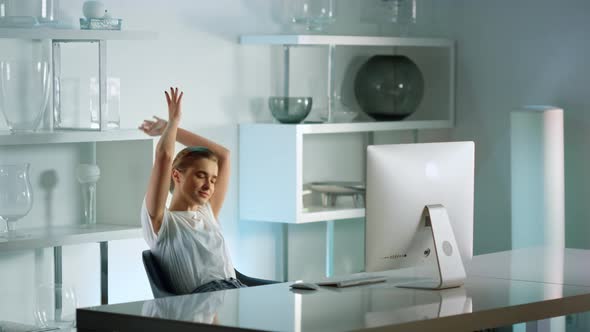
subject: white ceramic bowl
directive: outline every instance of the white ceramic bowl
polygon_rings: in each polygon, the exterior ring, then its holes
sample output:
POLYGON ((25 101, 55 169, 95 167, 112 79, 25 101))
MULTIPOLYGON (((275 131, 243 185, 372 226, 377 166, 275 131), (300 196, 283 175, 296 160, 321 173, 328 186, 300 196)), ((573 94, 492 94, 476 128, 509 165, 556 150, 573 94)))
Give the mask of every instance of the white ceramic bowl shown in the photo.
POLYGON ((105 13, 105 9, 104 4, 100 1, 85 1, 83 5, 83 12, 84 16, 88 19, 95 18, 103 18, 103 17, 105 13))

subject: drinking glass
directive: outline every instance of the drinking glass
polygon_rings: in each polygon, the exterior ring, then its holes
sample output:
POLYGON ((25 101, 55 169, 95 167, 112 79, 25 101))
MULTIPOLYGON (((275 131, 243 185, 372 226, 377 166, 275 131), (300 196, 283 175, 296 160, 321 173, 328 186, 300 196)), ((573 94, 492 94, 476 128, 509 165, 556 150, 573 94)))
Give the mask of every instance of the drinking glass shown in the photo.
POLYGON ((33 202, 33 198, 29 176, 30 163, 24 163, 22 164, 0 164, 0 220, 6 223, 6 232, 9 237, 15 235, 16 231, 16 222, 31 210, 33 202))
POLYGON ((96 184, 100 177, 100 169, 97 165, 91 164, 78 164, 76 171, 76 176, 81 185, 84 208, 85 224, 90 225, 96 224, 96 184))

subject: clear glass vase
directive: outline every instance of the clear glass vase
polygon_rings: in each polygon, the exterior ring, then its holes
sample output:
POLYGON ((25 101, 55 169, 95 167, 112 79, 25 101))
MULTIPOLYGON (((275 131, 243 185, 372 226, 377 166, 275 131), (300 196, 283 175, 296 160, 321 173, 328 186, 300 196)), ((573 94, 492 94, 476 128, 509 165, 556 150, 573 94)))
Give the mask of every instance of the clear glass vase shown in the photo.
POLYGON ((17 60, 8 60, 4 61, 0 61, 0 109, 12 133, 27 132, 33 132, 38 128, 43 118, 43 115, 48 103, 51 79, 49 63, 45 61, 17 60))
POLYGON ((30 163, 24 163, 22 164, 0 164, 0 220, 6 222, 6 227, 1 232, 10 237, 16 235, 16 222, 24 216, 28 214, 32 207, 33 201, 33 196, 31 186, 29 179, 29 173, 30 163))
POLYGON ((34 315, 37 326, 48 329, 70 329, 75 327, 75 320, 76 310, 78 303, 74 288, 61 284, 43 284, 36 287, 35 294, 35 304, 34 315))
POLYGON ((379 26, 380 34, 391 36, 408 36, 411 30, 414 30, 419 22, 425 20, 424 13, 425 1, 413 0, 363 0, 361 22, 374 23, 379 26))
POLYGON ((290 22, 298 26, 303 26, 308 31, 322 31, 329 25, 335 22, 336 17, 335 8, 335 0, 284 0, 285 8, 290 22))

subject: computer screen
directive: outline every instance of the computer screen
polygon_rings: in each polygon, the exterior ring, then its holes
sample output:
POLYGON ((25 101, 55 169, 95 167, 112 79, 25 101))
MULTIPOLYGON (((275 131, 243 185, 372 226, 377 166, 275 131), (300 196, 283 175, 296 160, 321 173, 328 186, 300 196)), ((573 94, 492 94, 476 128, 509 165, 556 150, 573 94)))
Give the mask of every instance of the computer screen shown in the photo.
POLYGON ((367 146, 367 160, 365 268, 368 272, 381 271, 413 266, 433 257, 427 258, 427 242, 432 240, 432 232, 425 231, 423 216, 425 205, 442 204, 446 209, 463 263, 471 261, 473 249, 474 162, 474 142, 446 142, 442 143, 429 143, 378 145, 367 146))

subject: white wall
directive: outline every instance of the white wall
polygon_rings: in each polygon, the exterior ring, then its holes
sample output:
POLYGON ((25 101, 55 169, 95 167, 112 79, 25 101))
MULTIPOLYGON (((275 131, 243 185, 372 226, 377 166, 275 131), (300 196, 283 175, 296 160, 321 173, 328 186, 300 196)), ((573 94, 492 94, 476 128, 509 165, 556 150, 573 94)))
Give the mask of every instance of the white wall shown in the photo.
POLYGON ((555 105, 564 108, 565 134, 566 225, 566 243, 568 247, 589 248, 590 223, 587 203, 590 186, 590 178, 585 175, 590 161, 587 149, 590 101, 588 97, 590 48, 586 42, 585 32, 590 28, 590 23, 587 18, 590 11, 590 3, 582 0, 554 1, 547 0, 501 1, 462 1, 454 1, 451 19, 458 44, 458 69, 457 125, 453 133, 454 140, 471 139, 476 140, 475 254, 510 249, 510 183, 509 112, 519 106, 534 104, 555 105))

